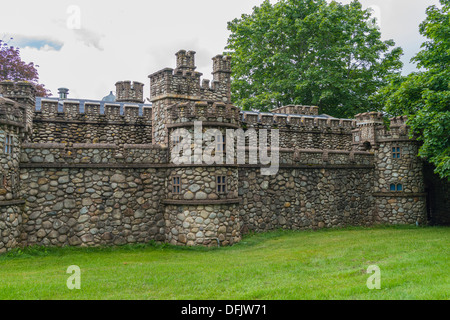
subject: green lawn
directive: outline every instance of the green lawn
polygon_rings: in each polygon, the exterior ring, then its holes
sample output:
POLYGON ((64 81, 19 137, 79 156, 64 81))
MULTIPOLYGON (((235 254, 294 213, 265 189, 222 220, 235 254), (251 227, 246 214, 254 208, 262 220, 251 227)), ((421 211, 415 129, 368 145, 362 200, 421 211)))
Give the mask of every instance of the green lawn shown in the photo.
POLYGON ((150 245, 127 246, 118 248, 63 248, 56 249, 32 248, 0 256, 0 299, 207 299, 396 299, 450 299, 450 229, 442 227, 379 227, 367 229, 358 228, 295 232, 291 231, 281 231, 247 236, 238 244, 232 247, 208 249, 150 245), (69 265, 78 265, 81 269, 81 290, 69 290, 65 284, 69 276, 66 272, 69 265), (378 265, 381 270, 381 290, 369 290, 365 284, 370 276, 366 271, 369 265, 378 265))

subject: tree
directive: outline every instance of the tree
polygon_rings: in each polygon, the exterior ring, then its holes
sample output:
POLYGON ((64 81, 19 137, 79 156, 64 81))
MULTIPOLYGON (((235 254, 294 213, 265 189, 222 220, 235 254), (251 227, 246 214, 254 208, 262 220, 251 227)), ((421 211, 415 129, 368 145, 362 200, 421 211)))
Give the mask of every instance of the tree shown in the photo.
POLYGON ((392 115, 408 115, 408 123, 411 128, 411 134, 416 135, 418 140, 423 142, 418 154, 436 166, 436 171, 441 177, 450 179, 450 18, 449 14, 450 0, 440 0, 442 7, 430 6, 427 10, 427 19, 419 26, 420 33, 428 39, 422 46, 422 50, 411 60, 425 70, 413 73, 405 77, 399 77, 392 79, 390 85, 384 88, 380 93, 380 100, 385 106, 385 111, 392 115))
POLYGON ((228 23, 228 28, 231 32, 226 49, 232 57, 232 100, 245 110, 258 110, 265 111, 287 104, 318 105, 321 112, 338 117, 351 117, 360 112, 378 110, 382 108, 372 96, 383 86, 388 83, 387 76, 399 73, 402 66, 400 59, 402 48, 390 48, 395 45, 393 41, 380 41, 381 33, 374 23, 369 10, 362 10, 361 4, 356 0, 347 5, 343 5, 334 1, 329 4, 324 0, 281 0, 273 5, 266 0, 249 15, 244 15, 228 23))
POLYGON ((17 81, 28 81, 32 83, 35 87, 37 92, 37 96, 44 97, 51 95, 50 91, 46 89, 44 85, 38 84, 39 76, 36 67, 32 62, 27 64, 22 60, 20 56, 20 52, 19 48, 15 48, 0 40, 0 81, 6 80, 17 81))

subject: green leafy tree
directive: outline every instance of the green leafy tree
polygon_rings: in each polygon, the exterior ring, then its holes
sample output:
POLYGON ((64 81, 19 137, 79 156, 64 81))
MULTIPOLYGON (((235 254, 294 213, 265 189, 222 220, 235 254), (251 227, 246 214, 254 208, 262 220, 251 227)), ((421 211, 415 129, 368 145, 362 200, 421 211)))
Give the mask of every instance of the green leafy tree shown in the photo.
POLYGON ((376 99, 371 99, 372 95, 387 83, 387 77, 399 73, 402 66, 400 59, 403 51, 399 48, 391 48, 395 45, 392 40, 380 41, 381 33, 376 26, 369 10, 363 10, 358 0, 345 5, 333 1, 329 4, 324 0, 281 0, 273 5, 266 0, 259 7, 255 7, 252 14, 242 16, 228 23, 228 28, 231 32, 226 49, 232 57, 232 101, 245 110, 258 110, 265 111, 287 104, 318 105, 321 112, 338 117, 351 117, 360 112, 382 109, 376 99))
POLYGON ((408 115, 411 132, 423 143, 418 154, 436 166, 436 171, 442 178, 447 177, 450 181, 450 18, 449 14, 450 0, 440 0, 441 7, 431 6, 427 9, 427 18, 420 26, 420 33, 429 40, 422 44, 422 49, 412 60, 425 71, 413 73, 405 77, 399 77, 392 79, 391 83, 380 92, 380 100, 385 106, 385 111, 392 115, 408 115))

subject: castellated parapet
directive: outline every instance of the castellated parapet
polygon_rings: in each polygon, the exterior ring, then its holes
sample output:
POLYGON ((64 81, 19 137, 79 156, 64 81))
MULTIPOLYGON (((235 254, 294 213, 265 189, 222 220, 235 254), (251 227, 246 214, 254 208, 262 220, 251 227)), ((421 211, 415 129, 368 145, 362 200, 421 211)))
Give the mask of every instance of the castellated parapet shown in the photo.
MULTIPOLYGON (((427 190, 431 190, 422 173, 422 162, 417 156, 419 144, 410 137, 406 117, 391 118, 389 131, 384 125, 383 114, 376 112, 361 113, 353 119, 340 119, 320 114, 317 106, 287 105, 268 112, 242 111, 231 103, 230 87, 231 65, 229 57, 218 55, 212 59, 212 81, 202 78, 202 74, 196 71, 194 51, 181 50, 176 55, 175 69, 165 68, 149 76, 151 104, 143 104, 143 84, 127 81, 117 83, 117 102, 112 102, 59 98, 35 98, 32 86, 26 83, 0 82, 0 163, 0 254, 15 247, 34 245, 55 246, 83 246, 116 245, 154 241, 182 245, 223 246, 236 244, 249 231, 262 232, 281 228, 299 230, 351 226, 370 226, 376 224, 423 224, 427 222, 427 190), (253 155, 260 156, 260 151, 249 136, 260 138, 263 133, 279 132, 279 148, 267 147, 268 154, 279 151, 278 171, 273 175, 263 175, 261 170, 268 165, 253 161, 253 155), (175 162, 179 128, 192 135, 191 148, 204 154, 209 140, 215 143, 214 152, 206 158, 195 154, 184 163, 175 162), (245 144, 226 158, 228 143, 225 138, 229 131, 244 134, 245 144), (222 162, 208 162, 220 150, 224 150, 222 162), (201 130, 194 125, 201 123, 201 130)), ((448 185, 433 187, 448 193, 448 185)), ((445 208, 449 198, 444 198, 439 204, 445 208)))
POLYGON ((143 93, 144 84, 137 82, 126 81, 116 82, 116 96, 117 94, 116 101, 119 102, 123 102, 142 103, 144 102, 143 93))

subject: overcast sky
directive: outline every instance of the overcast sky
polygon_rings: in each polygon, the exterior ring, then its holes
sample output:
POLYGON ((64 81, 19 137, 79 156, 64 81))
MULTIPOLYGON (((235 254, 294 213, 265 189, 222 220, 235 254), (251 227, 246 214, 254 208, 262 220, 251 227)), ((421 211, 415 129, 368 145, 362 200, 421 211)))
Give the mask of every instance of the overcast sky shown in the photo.
MULTIPOLYGON (((244 13, 251 13, 253 7, 261 4, 263 0, 166 0, 162 1, 152 0, 68 0, 16 0, 2 2, 0 25, 0 39, 7 40, 11 37, 15 38, 10 44, 20 47, 22 59, 28 62, 32 61, 39 65, 40 81, 56 96, 58 87, 66 87, 70 89, 69 98, 101 99, 115 89, 115 82, 125 80, 139 81, 145 84, 145 96, 149 96, 149 82, 148 75, 165 67, 174 67, 176 52, 181 49, 196 51, 197 70, 203 73, 205 78, 211 79, 212 57, 223 52, 228 38, 227 22, 239 17, 244 13)), ((426 18, 425 11, 429 5, 439 4, 438 0, 360 0, 364 8, 372 7, 380 23, 383 39, 392 39, 406 52, 403 58, 405 75, 415 70, 415 66, 408 61, 420 50, 420 46, 424 39, 419 35, 418 26, 426 18)), ((348 4, 351 0, 340 0, 348 4)))

